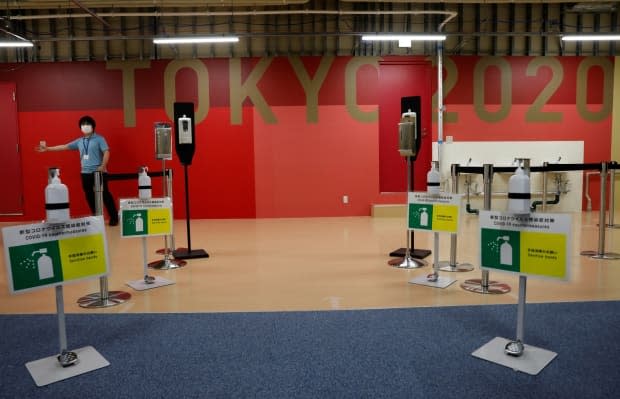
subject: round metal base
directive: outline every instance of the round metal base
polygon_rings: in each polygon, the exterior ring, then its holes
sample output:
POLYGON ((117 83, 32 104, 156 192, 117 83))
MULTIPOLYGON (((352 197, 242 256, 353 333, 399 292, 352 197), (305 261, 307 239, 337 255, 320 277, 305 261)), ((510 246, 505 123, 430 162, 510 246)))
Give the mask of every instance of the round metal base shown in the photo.
POLYGON ((404 258, 400 258, 392 259, 388 261, 388 265, 399 268, 408 269, 414 269, 426 266, 428 264, 424 260, 412 258, 413 257, 406 257, 404 258))
MULTIPOLYGON (((176 251, 187 251, 187 248, 179 248, 175 249, 170 249, 169 248, 168 253, 172 253, 176 251)), ((158 254, 164 255, 166 251, 166 248, 162 248, 155 251, 158 254)))
POLYGON ((483 288, 481 279, 469 279, 462 283, 461 286, 463 289, 471 292, 483 294, 505 294, 511 291, 511 289, 509 285, 495 281, 489 281, 488 286, 483 288))
POLYGON ((600 259, 611 260, 620 259, 620 254, 611 252, 598 253, 597 251, 583 251, 579 254, 585 256, 589 256, 592 258, 596 259, 600 259))
POLYGON ((165 259, 157 261, 150 262, 147 267, 160 270, 166 270, 179 268, 184 266, 188 263, 184 260, 178 259, 165 259))
POLYGON ((79 361, 78 357, 76 353, 71 351, 64 351, 56 357, 58 361, 62 367, 67 367, 72 366, 78 363, 79 361))
POLYGON ((77 302, 80 307, 87 308, 96 308, 109 307, 121 304, 127 300, 131 298, 131 294, 127 292, 121 291, 108 291, 108 299, 102 299, 101 295, 99 292, 86 295, 86 296, 79 298, 77 302))
POLYGON ((466 272, 474 270, 474 266, 468 263, 458 263, 457 261, 456 265, 451 265, 449 261, 440 261, 439 263, 438 261, 439 269, 439 270, 449 272, 466 272))

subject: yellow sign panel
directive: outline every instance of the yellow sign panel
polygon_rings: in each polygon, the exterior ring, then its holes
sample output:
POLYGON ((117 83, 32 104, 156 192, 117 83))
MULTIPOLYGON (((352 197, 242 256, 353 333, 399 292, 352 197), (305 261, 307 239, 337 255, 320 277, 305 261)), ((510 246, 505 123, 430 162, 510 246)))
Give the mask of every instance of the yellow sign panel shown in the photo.
POLYGON ((521 245, 520 249, 521 269, 521 273, 558 278, 566 279, 566 236, 562 234, 527 232, 521 232, 521 245))
POLYGON ((166 234, 170 234, 171 230, 171 212, 170 208, 157 208, 153 209, 148 209, 148 230, 150 234, 155 235, 159 234, 162 235, 166 234))
POLYGON ((105 247, 102 234, 91 235, 60 240, 58 242, 60 250, 63 275, 65 280, 73 280, 94 275, 106 273, 106 268, 105 247))
POLYGON ((439 231, 456 233, 458 230, 458 219, 460 208, 458 205, 433 204, 432 224, 433 230, 439 231))

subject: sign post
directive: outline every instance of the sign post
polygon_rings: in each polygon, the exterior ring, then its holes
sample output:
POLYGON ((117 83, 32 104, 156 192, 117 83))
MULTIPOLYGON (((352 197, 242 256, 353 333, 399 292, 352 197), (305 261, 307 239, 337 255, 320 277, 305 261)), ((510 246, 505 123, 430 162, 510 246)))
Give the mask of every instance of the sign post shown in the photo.
POLYGON ((442 193, 436 194, 425 192, 412 192, 408 194, 408 228, 410 229, 434 232, 434 251, 433 273, 410 280, 409 283, 418 284, 439 288, 446 288, 457 280, 446 277, 439 276, 440 265, 438 252, 439 232, 457 233, 460 225, 461 204, 462 194, 442 193))
POLYGON ((170 235, 172 231, 172 203, 169 197, 164 198, 134 199, 120 199, 121 238, 142 237, 143 257, 143 279, 128 282, 127 285, 137 290, 144 290, 174 284, 174 282, 165 278, 150 276, 148 274, 147 245, 147 236, 153 236, 170 235))
POLYGON ((101 216, 67 220, 62 223, 44 223, 6 227, 2 231, 9 289, 12 294, 30 291, 46 287, 55 286, 60 346, 60 354, 25 364, 38 387, 42 386, 104 367, 110 364, 91 345, 70 352, 67 347, 63 294, 63 283, 105 276, 109 273, 108 254, 104 223, 101 216))
POLYGON ((481 211, 479 216, 480 224, 480 246, 481 268, 519 274, 520 281, 516 337, 515 341, 497 337, 472 353, 473 356, 533 375, 538 374, 558 354, 547 350, 524 344, 524 332, 527 276, 569 280, 570 262, 571 222, 570 215, 546 213, 518 214, 510 212, 481 211))

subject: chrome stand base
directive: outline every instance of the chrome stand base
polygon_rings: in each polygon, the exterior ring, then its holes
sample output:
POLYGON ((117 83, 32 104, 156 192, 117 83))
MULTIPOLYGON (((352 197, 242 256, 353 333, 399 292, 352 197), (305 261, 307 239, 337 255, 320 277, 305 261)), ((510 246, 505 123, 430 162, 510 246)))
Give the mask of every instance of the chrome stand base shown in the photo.
POLYGON ((127 292, 121 291, 108 291, 108 298, 103 298, 99 292, 95 293, 89 294, 78 299, 77 303, 80 307, 87 308, 99 308, 115 306, 123 303, 131 298, 131 294, 127 292))
POLYGON ((390 259, 392 260, 388 261, 388 265, 399 268, 408 269, 414 269, 424 267, 428 263, 420 259, 415 259, 412 257, 404 257, 402 258, 390 259))
MULTIPOLYGON (((176 249, 168 249, 168 253, 172 253, 176 251, 187 251, 187 248, 184 248, 180 247, 176 249)), ((162 248, 155 251, 158 254, 164 255, 166 252, 166 248, 162 248)))
POLYGON ((466 272, 474 270, 474 266, 472 264, 466 263, 458 263, 458 261, 455 265, 451 265, 449 261, 440 261, 439 263, 438 261, 439 270, 449 272, 466 272))
POLYGON ((484 287, 481 279, 469 279, 461 284, 461 288, 467 291, 483 294, 505 294, 511 291, 510 286, 504 283, 500 283, 496 281, 489 281, 488 286, 484 287))
POLYGON ((156 261, 148 263, 148 267, 151 268, 161 270, 167 270, 179 268, 184 266, 188 263, 186 261, 182 260, 163 259, 163 260, 156 261))
POLYGON ((611 260, 620 259, 620 254, 611 252, 598 253, 597 251, 583 251, 579 254, 585 256, 589 256, 592 258, 596 259, 600 259, 611 260))

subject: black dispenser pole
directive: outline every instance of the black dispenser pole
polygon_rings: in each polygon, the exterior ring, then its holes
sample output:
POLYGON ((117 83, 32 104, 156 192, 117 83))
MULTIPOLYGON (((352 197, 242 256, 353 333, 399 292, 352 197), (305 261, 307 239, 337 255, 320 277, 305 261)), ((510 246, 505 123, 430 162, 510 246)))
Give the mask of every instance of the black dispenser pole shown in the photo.
POLYGON ((188 167, 191 163, 195 150, 195 134, 194 107, 194 103, 186 103, 178 102, 174 104, 174 120, 175 142, 175 148, 180 161, 184 167, 185 189, 186 222, 188 249, 179 248, 173 251, 173 256, 178 259, 201 258, 209 257, 208 253, 202 249, 192 249, 191 244, 190 213, 188 167))

